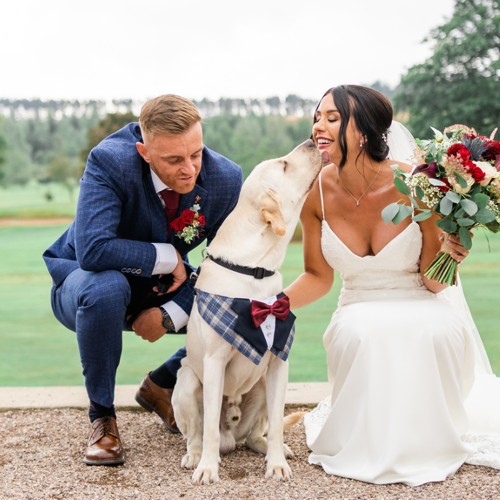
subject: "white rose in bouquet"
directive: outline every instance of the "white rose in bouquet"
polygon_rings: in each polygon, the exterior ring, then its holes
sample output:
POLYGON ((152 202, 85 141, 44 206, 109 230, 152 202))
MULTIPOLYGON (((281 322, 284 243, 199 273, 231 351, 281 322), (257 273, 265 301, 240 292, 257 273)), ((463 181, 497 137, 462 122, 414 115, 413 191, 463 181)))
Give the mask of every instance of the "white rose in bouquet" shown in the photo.
POLYGON ((499 173, 494 166, 493 167, 490 163, 481 161, 476 161, 478 162, 474 162, 478 168, 479 167, 485 174, 485 179, 479 183, 482 187, 486 186, 490 183, 492 179, 494 179, 498 178, 500 174, 499 173))

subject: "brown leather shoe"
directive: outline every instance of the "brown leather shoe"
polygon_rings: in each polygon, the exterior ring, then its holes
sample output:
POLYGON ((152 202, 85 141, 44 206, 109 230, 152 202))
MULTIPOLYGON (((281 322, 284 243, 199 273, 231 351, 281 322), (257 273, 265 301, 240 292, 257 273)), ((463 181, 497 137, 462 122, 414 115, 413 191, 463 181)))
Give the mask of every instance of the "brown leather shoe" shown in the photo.
POLYGON ((165 389, 160 387, 153 382, 148 374, 143 380, 138 391, 137 392, 135 398, 138 404, 148 411, 157 413, 167 427, 167 429, 174 433, 180 433, 175 421, 171 400, 173 389, 165 389))
POLYGON ((115 465, 124 463, 124 454, 115 418, 107 416, 96 419, 91 425, 84 461, 87 465, 115 465))

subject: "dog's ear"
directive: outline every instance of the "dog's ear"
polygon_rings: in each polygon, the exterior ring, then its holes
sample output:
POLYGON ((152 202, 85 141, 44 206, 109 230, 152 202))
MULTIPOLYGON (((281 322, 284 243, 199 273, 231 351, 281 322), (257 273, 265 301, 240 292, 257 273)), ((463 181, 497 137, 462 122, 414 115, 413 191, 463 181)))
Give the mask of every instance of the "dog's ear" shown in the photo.
POLYGON ((286 232, 286 227, 281 209, 281 197, 277 193, 270 189, 268 189, 266 195, 262 196, 261 205, 262 205, 261 212, 263 218, 266 223, 270 225, 275 234, 279 236, 284 236, 286 232))

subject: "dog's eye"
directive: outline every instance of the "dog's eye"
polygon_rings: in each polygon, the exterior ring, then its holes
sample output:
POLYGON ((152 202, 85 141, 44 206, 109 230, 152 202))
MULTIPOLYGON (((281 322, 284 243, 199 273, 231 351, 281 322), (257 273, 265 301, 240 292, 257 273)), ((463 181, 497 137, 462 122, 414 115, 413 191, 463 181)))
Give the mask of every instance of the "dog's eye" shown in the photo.
POLYGON ((283 161, 284 168, 284 172, 286 172, 288 166, 288 162, 287 161, 283 161))

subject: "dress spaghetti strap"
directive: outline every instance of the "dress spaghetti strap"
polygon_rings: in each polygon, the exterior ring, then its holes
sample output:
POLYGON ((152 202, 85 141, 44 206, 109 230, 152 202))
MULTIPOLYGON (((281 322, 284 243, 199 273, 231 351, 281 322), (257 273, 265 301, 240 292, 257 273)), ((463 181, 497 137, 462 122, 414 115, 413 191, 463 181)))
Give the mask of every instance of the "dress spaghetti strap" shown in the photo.
POLYGON ((321 179, 321 174, 322 172, 320 170, 319 177, 319 186, 321 203, 322 211, 322 215, 324 221, 325 219, 324 202, 323 195, 321 179))

